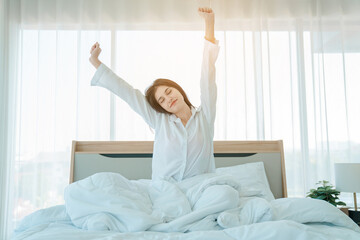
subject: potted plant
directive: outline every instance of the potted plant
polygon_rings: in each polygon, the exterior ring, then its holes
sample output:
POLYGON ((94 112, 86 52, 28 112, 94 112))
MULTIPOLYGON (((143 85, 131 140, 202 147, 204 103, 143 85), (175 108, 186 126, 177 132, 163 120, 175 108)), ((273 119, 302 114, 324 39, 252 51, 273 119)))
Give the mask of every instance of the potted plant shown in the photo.
MULTIPOLYGON (((316 183, 316 185, 322 185, 315 189, 310 189, 310 193, 309 191, 307 197, 310 197, 316 199, 324 200, 335 206, 335 207, 340 206, 346 206, 345 202, 339 201, 338 195, 340 195, 340 192, 335 189, 328 181, 323 180, 316 183)), ((340 208, 344 213, 348 215, 347 210, 349 209, 345 208, 340 208)))

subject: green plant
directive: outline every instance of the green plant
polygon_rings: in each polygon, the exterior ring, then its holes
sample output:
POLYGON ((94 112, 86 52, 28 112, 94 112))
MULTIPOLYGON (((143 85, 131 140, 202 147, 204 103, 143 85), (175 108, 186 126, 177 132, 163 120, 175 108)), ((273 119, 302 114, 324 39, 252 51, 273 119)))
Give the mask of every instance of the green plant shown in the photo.
POLYGON ((344 206, 346 205, 345 203, 341 201, 336 201, 339 199, 338 196, 341 193, 335 189, 328 181, 323 180, 316 183, 316 185, 322 184, 321 185, 321 186, 316 189, 311 189, 310 192, 306 193, 308 194, 307 197, 311 197, 311 198, 324 200, 335 206, 340 205, 344 206))

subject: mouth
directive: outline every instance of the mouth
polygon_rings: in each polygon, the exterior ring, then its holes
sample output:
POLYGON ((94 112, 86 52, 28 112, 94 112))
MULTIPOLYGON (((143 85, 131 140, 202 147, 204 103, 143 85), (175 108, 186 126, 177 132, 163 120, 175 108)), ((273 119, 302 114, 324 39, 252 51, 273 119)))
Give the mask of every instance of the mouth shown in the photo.
POLYGON ((177 99, 175 100, 171 103, 170 108, 176 103, 177 99))

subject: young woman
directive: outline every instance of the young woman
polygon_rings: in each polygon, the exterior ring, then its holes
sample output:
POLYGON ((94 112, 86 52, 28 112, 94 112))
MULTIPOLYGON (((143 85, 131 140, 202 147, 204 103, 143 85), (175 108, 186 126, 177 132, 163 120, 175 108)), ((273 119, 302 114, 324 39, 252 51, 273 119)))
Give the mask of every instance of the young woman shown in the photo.
POLYGON ((91 82, 91 85, 104 87, 112 92, 128 103, 130 107, 142 117, 155 131, 155 138, 153 151, 152 168, 152 179, 160 179, 181 181, 183 179, 197 175, 210 172, 214 172, 215 166, 213 151, 214 121, 215 121, 217 90, 215 80, 215 64, 219 50, 218 42, 214 36, 214 14, 211 8, 199 8, 198 12, 205 22, 205 39, 200 83, 201 89, 201 106, 198 108, 193 107, 182 88, 173 81, 166 79, 157 79, 146 91, 145 96, 138 90, 129 85, 128 83, 116 75, 98 59, 101 49, 99 43, 95 43, 91 48, 89 60, 97 70, 91 82))

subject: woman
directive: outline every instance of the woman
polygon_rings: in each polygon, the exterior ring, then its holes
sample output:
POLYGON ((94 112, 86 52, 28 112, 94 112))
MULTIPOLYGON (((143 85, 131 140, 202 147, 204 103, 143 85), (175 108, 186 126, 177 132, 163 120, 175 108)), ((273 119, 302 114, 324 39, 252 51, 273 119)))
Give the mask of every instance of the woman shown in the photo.
POLYGON ((169 180, 173 179, 177 181, 203 173, 214 172, 215 166, 213 152, 214 120, 215 122, 216 101, 215 64, 219 49, 218 42, 214 36, 214 14, 211 8, 199 8, 198 12, 205 22, 205 40, 200 85, 201 83, 201 106, 198 108, 193 107, 182 88, 173 81, 166 79, 158 79, 146 90, 146 97, 138 90, 129 85, 128 83, 116 75, 102 63, 98 59, 101 49, 98 43, 93 44, 90 53, 91 55, 89 59, 97 70, 90 84, 106 88, 128 103, 130 107, 140 115, 155 131, 155 136, 152 166, 152 179, 162 179, 169 180))

